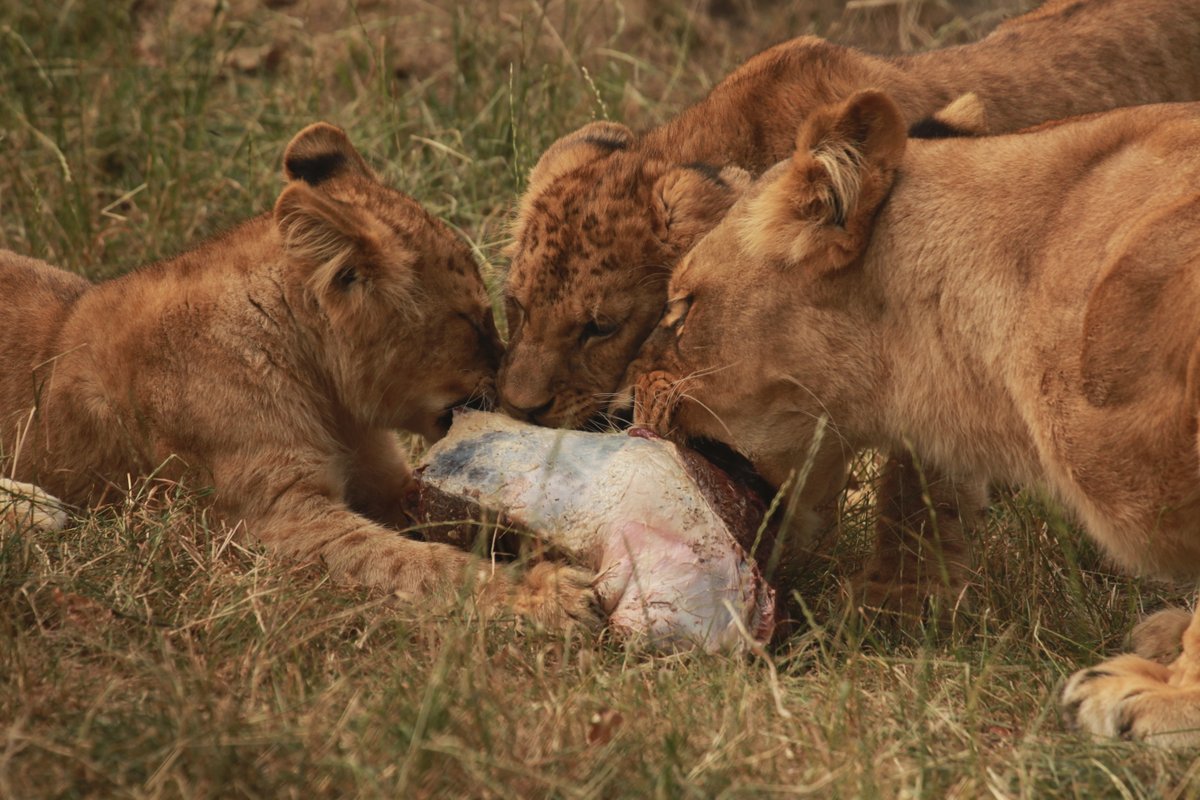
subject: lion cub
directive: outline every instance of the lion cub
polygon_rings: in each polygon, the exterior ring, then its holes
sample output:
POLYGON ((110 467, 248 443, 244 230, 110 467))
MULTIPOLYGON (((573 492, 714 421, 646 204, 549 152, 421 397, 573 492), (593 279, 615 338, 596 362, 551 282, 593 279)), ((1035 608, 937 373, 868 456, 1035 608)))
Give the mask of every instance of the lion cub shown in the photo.
POLYGON ((290 558, 323 560, 335 579, 446 600, 468 583, 478 605, 507 605, 552 624, 567 617, 591 618, 587 577, 567 568, 539 564, 521 582, 451 547, 409 540, 380 523, 405 524, 400 502, 410 476, 390 430, 405 429, 433 439, 445 433, 452 408, 489 393, 501 350, 483 281, 466 245, 408 196, 381 184, 340 129, 320 122, 300 131, 284 152, 285 186, 272 210, 175 258, 97 285, 39 261, 0 251, 0 328, 6 332, 5 357, 0 372, 0 451, 14 480, 33 482, 70 503, 97 504, 127 485, 128 476, 155 476, 212 486, 214 510, 230 525, 241 525, 271 550, 290 558))
MULTIPOLYGON (((637 421, 682 439, 718 439, 747 457, 761 476, 778 487, 809 463, 817 479, 849 449, 911 445, 923 459, 956 476, 974 475, 1047 487, 1115 561, 1134 571, 1195 580, 1200 568, 1200 104, 1145 106, 1095 115, 1006 136, 908 143, 903 116, 887 95, 867 90, 815 113, 800 130, 793 157, 764 174, 671 276, 667 311, 634 364, 637 421)), ((1159 627, 1182 639, 1183 655, 1170 666, 1127 655, 1075 675, 1063 696, 1069 717, 1091 731, 1177 744, 1200 744, 1200 615, 1184 630, 1175 622, 1159 627)), ((830 484, 810 478, 801 491, 802 501, 819 502, 830 484)))

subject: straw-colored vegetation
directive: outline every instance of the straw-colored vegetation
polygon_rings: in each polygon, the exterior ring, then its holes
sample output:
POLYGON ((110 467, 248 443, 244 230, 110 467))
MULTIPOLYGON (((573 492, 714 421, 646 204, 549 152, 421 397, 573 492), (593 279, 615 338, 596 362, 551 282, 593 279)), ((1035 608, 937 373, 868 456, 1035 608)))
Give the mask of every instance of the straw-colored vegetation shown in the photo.
MULTIPOLYGON (((847 501, 841 542, 798 591, 808 620, 764 658, 634 658, 602 638, 522 630, 503 621, 483 626, 465 614, 430 619, 419 609, 328 584, 321 570, 269 563, 205 521, 183 489, 133 486, 126 503, 82 518, 64 533, 0 536, 0 797, 532 797, 693 797, 787 795, 830 797, 1179 797, 1200 794, 1193 757, 1135 745, 1087 740, 1062 729, 1055 700, 1065 674, 1116 650, 1140 613, 1187 594, 1113 575, 1078 531, 1031 495, 1000 491, 978 550, 979 575, 973 600, 949 633, 908 636, 872 629, 844 608, 838 583, 864 559, 871 531, 868 499, 847 501)), ((475 246, 491 284, 500 284, 508 213, 528 167, 553 138, 597 116, 648 126, 680 110, 748 54, 790 35, 812 32, 885 52, 968 41, 1029 2, 882 0, 775 2, 768 0, 434 0, 231 0, 38 3, 0 3, 0 245, 101 279, 171 253, 271 204, 280 186, 279 157, 289 136, 317 118, 341 124, 383 175, 456 225, 475 246)))

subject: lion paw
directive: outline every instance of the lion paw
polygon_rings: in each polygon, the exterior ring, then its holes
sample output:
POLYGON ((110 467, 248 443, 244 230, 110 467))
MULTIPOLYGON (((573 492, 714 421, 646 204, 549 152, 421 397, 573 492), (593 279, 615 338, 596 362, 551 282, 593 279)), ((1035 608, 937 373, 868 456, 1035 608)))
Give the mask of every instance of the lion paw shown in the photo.
POLYGON ((1104 662, 1096 667, 1077 671, 1068 682, 1062 696, 1063 714, 1068 725, 1093 734, 1129 740, 1144 740, 1168 746, 1194 746, 1200 743, 1200 687, 1177 684, 1171 668, 1135 655, 1123 655, 1104 662))
POLYGON ((541 562, 531 567, 514 589, 509 600, 513 610, 519 614, 547 627, 560 627, 571 624, 580 624, 591 629, 597 629, 602 625, 603 619, 600 613, 591 575, 583 570, 553 562, 541 562))
POLYGON ((0 478, 0 529, 14 530, 20 527, 47 532, 59 531, 66 527, 68 519, 64 504, 55 497, 33 485, 0 478))

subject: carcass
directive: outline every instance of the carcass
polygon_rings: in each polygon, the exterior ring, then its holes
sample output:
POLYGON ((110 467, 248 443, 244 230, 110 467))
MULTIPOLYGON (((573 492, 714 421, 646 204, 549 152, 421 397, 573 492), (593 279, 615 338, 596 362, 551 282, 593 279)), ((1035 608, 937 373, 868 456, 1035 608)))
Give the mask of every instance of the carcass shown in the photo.
POLYGON ((762 502, 698 454, 640 430, 606 434, 545 429, 492 413, 467 411, 458 413, 449 434, 428 450, 417 469, 414 494, 409 498, 410 512, 428 530, 450 522, 434 537, 469 545, 479 526, 454 524, 487 516, 532 535, 553 550, 597 573, 596 592, 612 629, 629 642, 658 653, 698 648, 711 652, 735 652, 769 639, 775 626, 775 593, 747 552, 761 538, 762 502))

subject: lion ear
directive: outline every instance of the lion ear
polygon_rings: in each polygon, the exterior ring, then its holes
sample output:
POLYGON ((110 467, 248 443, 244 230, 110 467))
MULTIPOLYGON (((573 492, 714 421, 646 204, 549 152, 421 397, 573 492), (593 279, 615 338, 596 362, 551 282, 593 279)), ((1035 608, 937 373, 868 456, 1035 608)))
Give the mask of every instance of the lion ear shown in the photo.
POLYGON ((761 257, 792 267, 802 263, 817 276, 852 264, 866 246, 876 212, 890 190, 907 141, 903 116, 893 101, 881 92, 870 90, 857 93, 844 102, 816 110, 803 125, 797 137, 797 148, 791 160, 773 170, 778 176, 757 195, 749 208, 744 237, 746 244, 761 257))
POLYGON ((974 91, 962 95, 932 115, 915 123, 908 131, 909 138, 923 139, 983 136, 989 132, 989 123, 986 104, 974 91))
POLYGON ((634 134, 630 129, 622 124, 605 121, 595 121, 555 141, 542 155, 530 173, 527 191, 530 194, 537 193, 557 177, 582 165, 618 150, 626 149, 633 142, 634 134))
POLYGON ((733 204, 752 183, 749 173, 738 167, 727 167, 720 169, 708 164, 697 163, 671 169, 657 180, 652 197, 659 224, 659 234, 668 247, 680 257, 687 252, 700 238, 717 224, 733 204))
POLYGON ((376 298, 390 297, 394 308, 403 297, 409 295, 415 279, 412 268, 415 258, 410 254, 385 246, 387 233, 375 219, 356 207, 338 200, 303 181, 297 181, 288 185, 277 200, 273 214, 289 263, 324 310, 332 317, 345 315, 360 307, 368 296, 376 298))
POLYGON ((332 178, 353 174, 374 179, 372 171, 342 129, 324 122, 319 122, 308 126, 294 136, 284 153, 284 177, 290 181, 302 181, 312 186, 316 186, 332 178))

